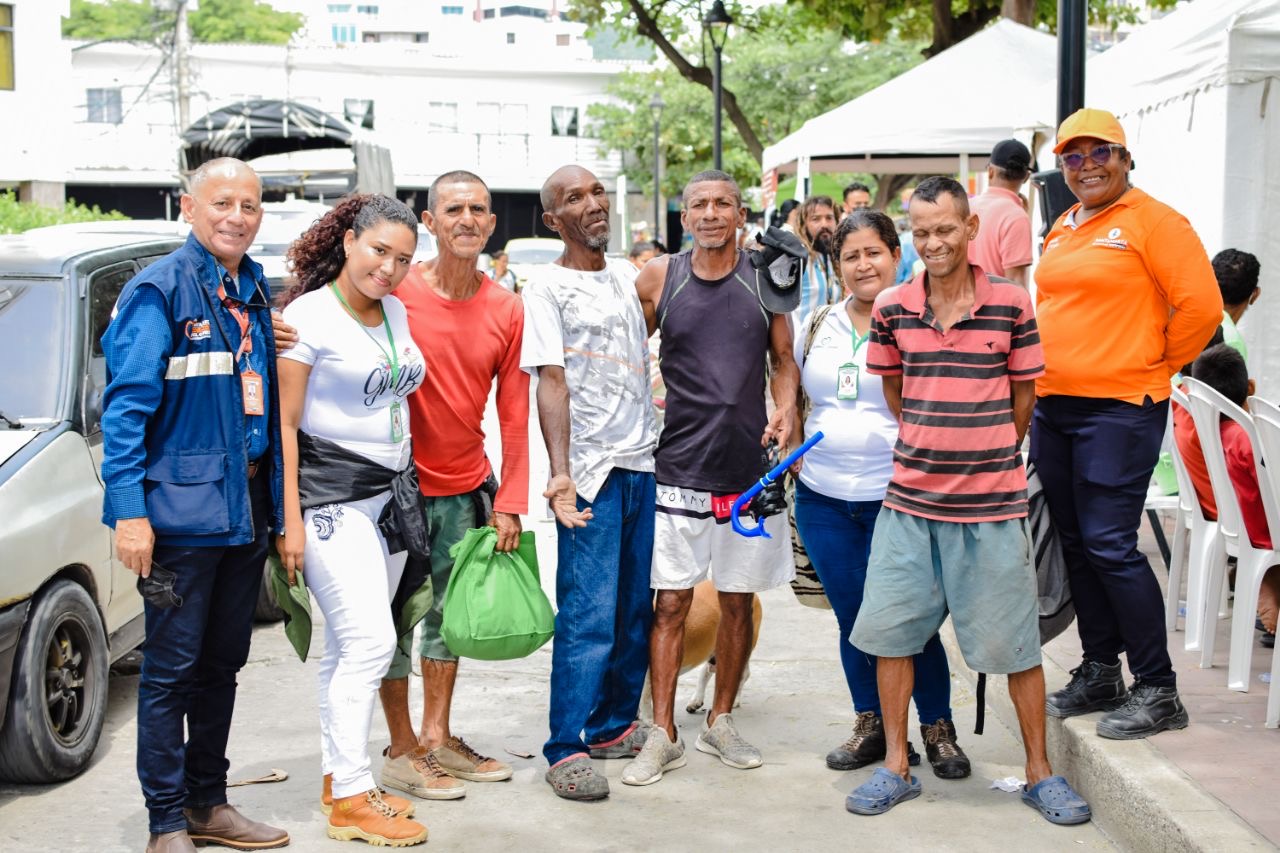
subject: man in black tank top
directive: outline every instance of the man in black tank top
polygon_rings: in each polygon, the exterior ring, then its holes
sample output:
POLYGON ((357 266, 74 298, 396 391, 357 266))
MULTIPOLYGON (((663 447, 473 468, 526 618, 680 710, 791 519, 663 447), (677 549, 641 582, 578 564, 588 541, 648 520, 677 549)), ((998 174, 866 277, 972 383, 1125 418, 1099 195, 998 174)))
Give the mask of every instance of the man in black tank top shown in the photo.
POLYGON ((751 648, 753 593, 789 582, 794 572, 784 516, 772 539, 741 537, 730 530, 728 510, 733 498, 761 477, 762 446, 772 439, 785 449, 795 433, 795 406, 799 372, 792 355, 792 335, 786 315, 769 312, 760 297, 758 273, 735 240, 746 216, 738 186, 726 172, 708 171, 696 175, 685 188, 682 224, 694 237, 693 250, 651 259, 635 282, 650 333, 662 330, 659 360, 667 388, 665 421, 655 456, 658 491, 652 583, 657 592, 656 614, 650 641, 650 662, 655 724, 640 754, 623 770, 623 783, 646 786, 684 763, 683 746, 674 726, 674 695, 682 653, 684 624, 697 583, 712 573, 719 593, 721 616, 715 651, 717 668, 715 696, 697 747, 742 770, 761 765, 760 753, 735 730, 730 715, 751 648), (775 404, 773 417, 766 417, 766 357, 773 364, 769 384, 775 404))

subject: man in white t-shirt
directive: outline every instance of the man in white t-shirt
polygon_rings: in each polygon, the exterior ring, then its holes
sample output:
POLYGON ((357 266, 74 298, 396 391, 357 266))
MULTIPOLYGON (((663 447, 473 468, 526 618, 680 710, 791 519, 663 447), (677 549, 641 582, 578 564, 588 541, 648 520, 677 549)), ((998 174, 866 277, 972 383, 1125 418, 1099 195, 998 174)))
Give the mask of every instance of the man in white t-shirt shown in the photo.
POLYGON ((656 488, 653 455, 658 436, 650 392, 647 334, 643 312, 634 287, 636 272, 630 262, 605 258, 609 235, 609 199, 599 179, 579 166, 565 166, 553 173, 542 188, 543 222, 565 241, 564 255, 529 282, 523 293, 525 319, 521 366, 538 377, 537 407, 552 470, 546 496, 558 522, 557 613, 551 678, 550 737, 543 750, 550 767, 545 777, 557 795, 567 799, 598 800, 609 795, 608 781, 593 768, 591 758, 630 758, 640 751, 648 731, 635 720, 648 662, 648 635, 653 616, 650 583, 656 488))

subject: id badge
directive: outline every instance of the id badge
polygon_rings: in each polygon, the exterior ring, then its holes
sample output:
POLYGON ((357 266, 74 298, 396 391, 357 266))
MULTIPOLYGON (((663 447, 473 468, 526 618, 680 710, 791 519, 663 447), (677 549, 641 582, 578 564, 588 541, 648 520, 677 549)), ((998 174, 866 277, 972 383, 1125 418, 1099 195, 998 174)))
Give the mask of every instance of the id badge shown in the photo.
POLYGON ((390 407, 391 437, 391 442, 399 442, 403 441, 405 434, 402 405, 400 401, 394 401, 390 407))
POLYGON ((838 400, 856 400, 858 396, 859 376, 859 367, 853 363, 847 363, 838 369, 837 386, 837 391, 836 395, 838 400))
POLYGON ((263 396, 264 388, 261 375, 251 370, 245 370, 241 374, 243 407, 245 415, 258 416, 264 415, 265 409, 263 396))

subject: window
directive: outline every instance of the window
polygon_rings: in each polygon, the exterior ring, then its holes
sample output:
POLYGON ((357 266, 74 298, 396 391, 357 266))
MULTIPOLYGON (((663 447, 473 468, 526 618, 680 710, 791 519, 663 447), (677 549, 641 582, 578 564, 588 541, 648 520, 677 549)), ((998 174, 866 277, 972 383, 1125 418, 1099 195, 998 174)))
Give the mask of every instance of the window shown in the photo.
POLYGON ((356 41, 356 27, 353 25, 340 25, 336 24, 331 26, 332 41, 336 43, 352 43, 356 41))
POLYGON ((380 41, 380 34, 373 32, 364 32, 362 35, 362 41, 366 43, 376 43, 380 41))
POLYGON ((369 99, 347 98, 344 102, 343 110, 346 121, 353 125, 367 129, 374 129, 374 102, 369 99))
POLYGON ((513 32, 508 32, 506 35, 506 44, 515 44, 516 40, 516 34, 513 32))
POLYGON ((357 13, 367 15, 379 15, 379 7, 376 5, 357 5, 357 13))
POLYGON ((571 42, 571 36, 568 34, 556 34, 556 46, 569 46, 571 42))
POLYGON ((84 408, 82 416, 85 435, 92 435, 100 430, 101 401, 107 382, 106 360, 101 344, 101 339, 109 324, 117 301, 123 287, 135 274, 138 268, 131 260, 94 272, 89 279, 88 322, 90 335, 89 346, 88 374, 89 386, 83 396, 84 408))
POLYGON ((342 14, 349 13, 351 8, 351 4, 328 4, 327 9, 330 14, 342 14))
POLYGON ((464 15, 464 7, 460 5, 441 5, 441 15, 464 15))
POLYGON ((103 123, 120 124, 122 120, 122 96, 120 88, 91 88, 86 90, 87 116, 87 121, 93 123, 103 123))
POLYGON ((13 4, 0 4, 0 90, 15 90, 15 85, 13 4))
POLYGON ((457 102, 429 102, 428 113, 428 131, 456 133, 458 129, 457 118, 457 102))
POLYGON ((578 136, 579 125, 578 120, 578 107, 560 107, 551 107, 552 136, 578 136))
POLYGON ((510 17, 514 16, 546 19, 548 15, 548 10, 529 6, 517 5, 504 6, 500 10, 500 17, 510 17))
POLYGON ((414 41, 417 43, 429 43, 429 32, 417 32, 414 37, 414 41))
POLYGON ((483 19, 490 19, 494 18, 495 14, 495 9, 483 9, 483 19))

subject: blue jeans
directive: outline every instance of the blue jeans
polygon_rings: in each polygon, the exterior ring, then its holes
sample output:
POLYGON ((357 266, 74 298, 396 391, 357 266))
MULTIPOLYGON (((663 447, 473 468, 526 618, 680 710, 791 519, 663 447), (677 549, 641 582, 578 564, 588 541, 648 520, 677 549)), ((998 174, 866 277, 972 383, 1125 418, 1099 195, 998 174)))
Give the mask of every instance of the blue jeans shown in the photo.
MULTIPOLYGON (((882 716, 876 674, 876 658, 856 648, 849 639, 862 603, 873 532, 882 501, 853 502, 827 497, 796 480, 795 515, 799 533, 837 618, 839 632, 838 639, 841 660, 856 713, 870 712, 882 716)), ((913 657, 915 672, 913 695, 921 723, 931 724, 940 719, 951 720, 949 668, 945 650, 935 633, 920 652, 913 657)))
POLYGON ((249 483, 255 538, 251 544, 229 547, 187 547, 156 545, 153 560, 176 574, 175 592, 183 598, 183 606, 164 609, 145 603, 146 640, 138 694, 137 737, 137 770, 148 810, 150 833, 162 833, 187 828, 183 808, 203 808, 226 803, 226 776, 229 765, 225 755, 236 692, 236 676, 248 658, 253 615, 266 558, 270 495, 265 471, 249 483))
POLYGON ((585 527, 568 529, 558 525, 557 612, 553 645, 550 705, 550 736, 542 752, 551 765, 572 755, 587 752, 589 744, 605 743, 623 734, 635 719, 648 665, 648 637, 654 613, 650 585, 656 489, 654 475, 614 468, 592 502, 578 498, 578 509, 592 508, 593 517, 585 527))

